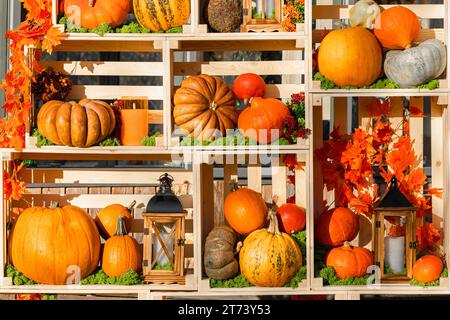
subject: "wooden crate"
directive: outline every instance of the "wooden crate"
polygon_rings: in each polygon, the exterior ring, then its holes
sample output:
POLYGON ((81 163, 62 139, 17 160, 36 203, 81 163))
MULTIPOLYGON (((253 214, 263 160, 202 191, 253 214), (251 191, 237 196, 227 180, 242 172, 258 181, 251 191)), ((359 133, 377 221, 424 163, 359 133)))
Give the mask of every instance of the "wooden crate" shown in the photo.
MULTIPOLYGON (((306 75, 304 55, 304 39, 297 39, 281 38, 277 40, 267 40, 238 38, 234 40, 205 38, 201 37, 197 39, 184 39, 171 42, 171 46, 165 54, 170 55, 171 93, 173 104, 173 97, 182 80, 190 76, 205 74, 222 77, 231 86, 235 78, 242 73, 254 73, 264 76, 277 76, 276 84, 266 84, 266 97, 277 98, 285 101, 289 99, 292 93, 304 92, 306 75), (243 51, 256 52, 276 51, 280 52, 280 59, 268 61, 259 61, 254 57, 247 58, 253 60, 237 61, 233 54, 243 51), (173 57, 181 52, 186 53, 187 60, 179 61, 173 57), (219 56, 222 61, 215 61, 215 55, 219 56)), ((170 115, 171 123, 171 132, 170 147, 178 147, 183 133, 174 123, 172 115, 170 115)), ((308 139, 300 140, 295 147, 308 149, 308 139)), ((291 150, 292 146, 281 146, 291 150)), ((228 149, 225 145, 218 149, 228 149)))
MULTIPOLYGON (((310 169, 310 164, 307 151, 287 151, 282 153, 260 152, 239 152, 235 153, 219 152, 204 152, 197 154, 194 163, 194 172, 196 172, 196 181, 199 191, 195 201, 199 209, 199 232, 195 238, 197 252, 203 252, 206 237, 213 227, 226 223, 223 212, 224 200, 231 190, 230 182, 237 181, 240 186, 248 187, 262 194, 265 201, 271 204, 274 198, 278 207, 286 202, 288 197, 295 195, 295 202, 310 212, 309 190, 308 186, 310 169), (297 168, 290 171, 281 160, 283 155, 292 154, 303 168, 297 168), (288 184, 288 174, 295 176, 295 185, 288 184), (218 180, 214 181, 213 176, 219 176, 218 180)), ((307 291, 309 286, 308 279, 303 280, 296 289, 283 287, 271 288, 254 287, 246 288, 211 288, 207 277, 204 271, 203 259, 198 259, 196 267, 199 271, 199 293, 220 293, 224 295, 237 295, 247 292, 251 292, 258 295, 277 294, 294 294, 307 291)), ((304 265, 306 264, 309 272, 310 259, 302 256, 304 265)), ((310 222, 307 218, 307 229, 310 222)), ((311 256, 308 250, 307 257, 311 256)))
MULTIPOLYGON (((2 201, 2 263, 0 267, 1 279, 0 277, 1 291, 16 292, 90 293, 140 293, 154 291, 189 291, 197 289, 197 270, 195 266, 198 254, 194 245, 194 237, 197 220, 195 213, 193 197, 194 191, 192 170, 165 162, 164 167, 157 167, 153 169, 26 169, 21 172, 20 178, 28 183, 27 189, 28 193, 19 201, 2 201), (173 284, 162 284, 158 283, 128 286, 102 285, 91 285, 87 286, 71 285, 51 286, 47 285, 17 286, 12 285, 12 279, 4 276, 4 267, 8 261, 7 244, 9 227, 16 217, 14 212, 18 208, 27 208, 31 206, 48 206, 51 201, 55 201, 62 205, 75 205, 85 210, 94 218, 101 208, 111 204, 118 203, 127 206, 134 200, 138 203, 132 211, 134 219, 130 232, 142 247, 144 227, 143 213, 148 202, 155 193, 159 184, 158 179, 165 171, 174 177, 173 190, 180 200, 184 208, 187 212, 186 221, 185 267, 186 281, 185 285, 173 284)), ((2 161, 4 170, 10 170, 11 161, 2 161)))
MULTIPOLYGON (((311 45, 311 54, 319 46, 328 29, 340 29, 339 22, 348 23, 349 11, 352 5, 334 5, 332 0, 315 0, 311 8, 311 31, 309 34, 308 45, 311 45)), ((449 6, 448 1, 443 1, 443 4, 414 4, 402 5, 412 10, 421 20, 423 30, 415 42, 422 42, 429 39, 438 39, 448 45, 449 41, 449 36, 448 32, 450 27, 449 16, 449 6), (440 24, 442 27, 433 27, 434 23, 440 24)), ((379 93, 401 91, 403 95, 407 95, 419 92, 424 95, 432 95, 438 92, 448 92, 449 89, 448 72, 445 72, 439 79, 440 87, 434 90, 422 89, 355 89, 359 92, 366 92, 373 95, 379 93)), ((338 93, 350 96, 354 90, 340 89, 335 89, 325 90, 320 88, 320 81, 312 81, 313 74, 312 63, 312 59, 308 57, 311 80, 308 82, 310 91, 316 93, 338 93)), ((385 9, 398 5, 381 5, 385 9)), ((450 64, 450 57, 448 56, 447 66, 450 64)), ((427 1, 421 1, 421 3, 430 3, 427 1)))
MULTIPOLYGON (((190 0, 191 14, 190 18, 187 24, 182 26, 183 28, 183 34, 191 34, 197 31, 199 18, 197 13, 198 1, 196 0, 190 0)), ((65 25, 59 24, 59 19, 65 14, 59 10, 60 3, 64 0, 52 0, 52 21, 54 26, 58 28, 63 32, 65 32, 65 25)), ((73 34, 66 34, 72 36, 76 38, 80 38, 85 36, 86 34, 71 33, 73 34)), ((134 13, 132 6, 130 13, 131 20, 137 22, 134 13)), ((113 39, 116 35, 118 39, 121 37, 117 34, 112 34, 110 35, 113 39)), ((162 37, 166 34, 158 34, 151 34, 153 35, 162 37)), ((134 36, 143 38, 142 35, 137 34, 133 34, 134 36)), ((97 38, 102 37, 99 35, 91 35, 97 38)))
MULTIPOLYGON (((432 216, 428 217, 437 228, 441 230, 442 238, 438 244, 441 252, 447 252, 449 248, 449 239, 447 235, 449 228, 449 216, 450 212, 448 187, 449 181, 448 143, 449 139, 448 95, 426 97, 418 96, 404 97, 410 99, 410 106, 416 107, 424 113, 423 117, 410 115, 410 134, 414 144, 414 150, 421 160, 421 165, 429 179, 426 189, 431 188, 443 188, 444 192, 442 199, 432 196, 432 216)), ((366 106, 376 97, 343 97, 338 95, 330 96, 319 94, 311 94, 312 105, 314 109, 312 122, 314 135, 312 152, 323 145, 324 123, 328 122, 327 134, 335 127, 340 126, 340 133, 351 133, 353 128, 360 128, 364 130, 370 122, 370 116, 366 106)), ((440 287, 418 287, 407 284, 388 284, 382 283, 380 287, 356 286, 324 286, 322 278, 314 277, 312 283, 312 290, 363 291, 379 290, 381 292, 412 292, 420 294, 427 292, 439 291, 443 292, 449 289, 449 283, 447 278, 441 280, 440 287)), ((324 199, 329 204, 333 203, 336 196, 335 191, 327 191, 324 187, 320 163, 314 159, 313 164, 314 178, 312 184, 311 202, 314 204, 312 221, 317 221, 318 216, 324 211, 324 199)), ((366 216, 360 216, 360 231, 357 237, 351 244, 372 250, 372 223, 366 216)), ((401 134, 401 126, 397 126, 403 119, 403 97, 396 96, 390 97, 391 107, 389 119, 398 130, 396 134, 401 134)), ((314 241, 311 241, 311 251, 314 251, 314 241)), ((315 228, 308 230, 313 234, 315 228)))
MULTIPOLYGON (((130 99, 134 98, 143 100, 143 108, 148 110, 148 116, 149 134, 156 130, 160 131, 162 135, 156 139, 156 148, 162 148, 167 145, 166 129, 169 125, 169 119, 164 119, 164 109, 170 108, 164 89, 165 82, 164 61, 162 53, 163 42, 159 40, 148 40, 142 41, 132 41, 128 43, 106 40, 102 41, 88 40, 66 40, 56 47, 53 55, 44 55, 39 63, 44 68, 48 68, 67 74, 74 83, 70 95, 65 99, 78 101, 85 98, 113 102, 117 99, 126 98, 130 99), (66 61, 67 57, 61 58, 61 52, 74 60, 66 61)), ((36 148, 37 138, 30 136, 32 128, 36 126, 36 118, 40 105, 35 100, 30 115, 30 120, 27 127, 26 142, 26 149, 36 148)), ((141 146, 135 147, 122 146, 108 149, 129 151, 139 149, 144 149, 148 150, 154 148, 141 146)), ((55 150, 81 149, 56 146, 50 146, 42 148, 51 152, 55 150)), ((92 146, 89 150, 104 151, 109 148, 92 146)))

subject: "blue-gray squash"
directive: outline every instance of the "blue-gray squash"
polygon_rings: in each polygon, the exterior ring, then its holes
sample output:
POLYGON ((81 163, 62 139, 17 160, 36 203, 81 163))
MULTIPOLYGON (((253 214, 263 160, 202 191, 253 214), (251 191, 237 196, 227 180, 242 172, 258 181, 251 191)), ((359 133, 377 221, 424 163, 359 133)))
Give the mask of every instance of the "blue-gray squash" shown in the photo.
POLYGON ((403 88, 408 88, 426 83, 431 80, 438 78, 444 71, 446 67, 446 49, 443 43, 436 39, 430 39, 420 44, 419 46, 403 50, 392 50, 387 52, 384 64, 384 71, 388 79, 396 83, 403 88))

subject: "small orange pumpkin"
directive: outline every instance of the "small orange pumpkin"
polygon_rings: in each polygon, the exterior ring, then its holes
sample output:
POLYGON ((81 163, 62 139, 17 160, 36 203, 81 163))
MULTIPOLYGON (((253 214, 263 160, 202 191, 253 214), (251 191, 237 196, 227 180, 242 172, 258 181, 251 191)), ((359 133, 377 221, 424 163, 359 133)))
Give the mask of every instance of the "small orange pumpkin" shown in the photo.
POLYGON ((388 49, 402 49, 409 48, 413 40, 418 37, 421 32, 421 27, 419 19, 414 12, 407 8, 402 6, 396 6, 385 10, 377 17, 374 30, 375 35, 383 46, 388 49))
POLYGON ((319 216, 315 230, 315 236, 318 244, 326 246, 338 246, 342 244, 346 241, 352 241, 357 235, 359 231, 359 217, 347 208, 339 207, 328 211, 319 216))
POLYGON ((96 224, 102 237, 106 240, 115 234, 116 232, 117 223, 119 216, 123 216, 125 220, 125 225, 127 230, 130 230, 132 225, 133 219, 131 212, 137 201, 133 201, 127 208, 119 204, 113 204, 106 207, 101 210, 97 215, 95 219, 96 224))
POLYGON ((238 125, 244 136, 258 141, 258 143, 267 144, 281 137, 283 133, 283 128, 287 119, 290 115, 290 112, 286 105, 281 101, 273 98, 266 98, 256 97, 252 99, 250 106, 243 110, 239 116, 238 125))
POLYGON ((265 202, 260 193, 248 188, 237 188, 236 183, 233 187, 234 191, 228 194, 224 202, 224 216, 229 225, 237 232, 243 235, 247 235, 254 231, 263 227, 265 223, 268 212, 268 209, 265 202))
POLYGON ((368 249, 359 247, 353 247, 346 241, 343 246, 337 248, 333 248, 328 254, 326 260, 326 265, 333 267, 337 274, 340 279, 344 279, 350 277, 359 277, 364 276, 367 272, 367 268, 373 264, 373 255, 368 249))
POLYGON ((142 269, 142 253, 138 243, 134 238, 128 235, 125 225, 125 216, 120 215, 117 221, 117 230, 114 236, 113 236, 106 241, 103 251, 102 264, 102 269, 108 276, 113 277, 119 276, 131 270, 138 272, 142 269))
POLYGON ((427 282, 431 282, 436 280, 440 278, 441 273, 443 269, 443 264, 442 260, 438 257, 434 255, 425 255, 416 261, 413 267, 413 278, 418 281, 426 283, 427 282))

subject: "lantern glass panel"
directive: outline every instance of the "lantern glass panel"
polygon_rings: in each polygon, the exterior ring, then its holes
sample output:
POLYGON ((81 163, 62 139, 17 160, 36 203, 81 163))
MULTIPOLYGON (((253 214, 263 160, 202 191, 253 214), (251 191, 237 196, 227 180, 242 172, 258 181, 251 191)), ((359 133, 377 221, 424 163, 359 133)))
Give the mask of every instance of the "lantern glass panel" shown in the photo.
POLYGON ((162 270, 173 271, 175 268, 175 246, 174 246, 176 234, 176 222, 165 222, 163 223, 154 221, 152 231, 152 261, 151 270, 162 270))
POLYGON ((385 216, 384 219, 384 274, 389 275, 407 275, 406 254, 407 249, 406 244, 406 232, 408 224, 408 216, 396 216, 385 216))

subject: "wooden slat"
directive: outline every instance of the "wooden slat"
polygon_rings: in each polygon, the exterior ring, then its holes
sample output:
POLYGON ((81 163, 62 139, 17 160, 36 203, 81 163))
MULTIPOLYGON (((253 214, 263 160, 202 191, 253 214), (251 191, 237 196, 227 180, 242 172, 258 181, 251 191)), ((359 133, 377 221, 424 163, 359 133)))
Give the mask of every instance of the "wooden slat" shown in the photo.
POLYGON ((307 198, 309 186, 309 182, 307 178, 308 177, 307 172, 308 169, 309 171, 309 164, 305 163, 301 163, 301 164, 303 168, 301 169, 295 169, 295 196, 296 204, 304 208, 308 208, 307 203, 307 198))
POLYGON ((131 62, 115 61, 43 61, 39 64, 45 68, 49 67, 56 71, 75 76, 163 76, 163 66, 162 62, 143 62, 135 61, 131 62))
POLYGON ((305 90, 305 86, 302 84, 301 85, 297 84, 267 84, 266 87, 265 97, 274 98, 279 98, 286 99, 290 98, 291 94, 301 92, 305 90))
POLYGON ((293 39, 283 40, 247 40, 243 41, 235 40, 216 40, 211 39, 206 41, 192 40, 187 40, 181 41, 178 50, 187 51, 233 51, 237 50, 260 51, 268 51, 291 50, 298 50, 297 45, 297 40, 293 39))
POLYGON ((260 193, 262 192, 262 172, 260 164, 249 164, 247 168, 247 184, 248 188, 260 193))
MULTIPOLYGON (((353 5, 312 5, 312 19, 349 19, 349 12, 353 5)), ((402 6, 407 8, 414 12, 419 18, 426 19, 444 19, 445 11, 446 9, 444 4, 424 4, 410 5, 402 4, 402 6)), ((381 5, 382 8, 387 9, 398 5, 381 5)))
POLYGON ((91 99, 110 100, 119 99, 123 96, 139 96, 146 97, 150 100, 163 100, 163 86, 125 86, 103 85, 74 85, 71 92, 68 97, 70 99, 82 99, 87 98, 91 99))
POLYGON ((54 48, 54 51, 67 52, 156 52, 161 51, 158 49, 154 49, 154 44, 152 40, 146 41, 128 41, 106 40, 98 41, 99 39, 92 34, 91 40, 73 40, 67 41, 63 40, 62 43, 54 48))
POLYGON ((275 202, 278 207, 286 203, 287 199, 287 167, 280 160, 278 156, 274 156, 272 163, 272 196, 275 197, 275 202))
POLYGON ((243 73, 255 73, 261 75, 265 75, 304 74, 304 62, 296 60, 287 60, 285 61, 236 61, 208 62, 201 64, 201 72, 205 74, 214 75, 239 75, 243 73))

